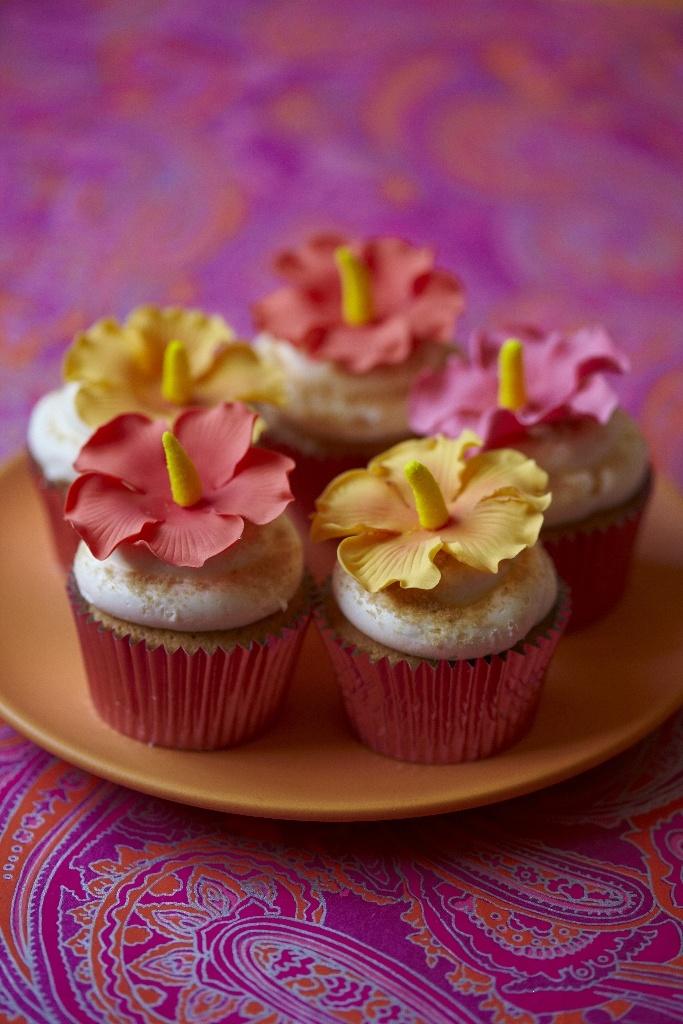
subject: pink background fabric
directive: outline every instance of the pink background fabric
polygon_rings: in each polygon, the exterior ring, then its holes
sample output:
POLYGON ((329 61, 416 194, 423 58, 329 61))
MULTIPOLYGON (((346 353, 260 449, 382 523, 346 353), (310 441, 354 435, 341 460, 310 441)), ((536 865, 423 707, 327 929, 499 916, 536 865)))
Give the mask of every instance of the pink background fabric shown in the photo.
MULTIPOLYGON (((667 4, 479 0, 475 2, 171 0, 163 3, 9 0, 0 7, 0 265, 0 450, 6 455, 21 447, 30 404, 58 381, 60 356, 71 334, 103 314, 123 315, 140 302, 196 304, 225 314, 243 333, 249 330, 248 304, 273 286, 268 254, 320 226, 364 234, 393 233, 436 246, 440 262, 462 276, 470 299, 462 329, 530 315, 563 326, 600 319, 632 356, 633 374, 619 386, 624 402, 641 420, 659 465, 682 482, 683 127, 680 115, 683 14, 667 4)), ((683 852, 681 717, 616 761, 560 787, 501 806, 419 822, 354 826, 291 825, 221 817, 156 801, 105 783, 52 758, 5 727, 0 734, 0 1022, 261 1022, 602 1024, 680 1021, 681 856, 683 852)))

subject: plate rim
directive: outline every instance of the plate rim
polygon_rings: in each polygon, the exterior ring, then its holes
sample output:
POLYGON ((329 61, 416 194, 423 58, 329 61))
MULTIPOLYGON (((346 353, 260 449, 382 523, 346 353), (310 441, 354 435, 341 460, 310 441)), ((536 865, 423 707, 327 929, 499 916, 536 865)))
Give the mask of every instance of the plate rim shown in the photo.
MULTIPOLYGON (((84 752, 58 732, 49 732, 7 697, 0 681, 0 717, 19 733, 41 748, 71 764, 100 778, 154 797, 218 812, 279 820, 337 822, 395 820, 430 816, 489 805, 533 793, 581 774, 623 752, 659 726, 683 704, 683 688, 669 692, 666 698, 653 706, 650 714, 630 719, 612 739, 596 750, 572 758, 569 751, 564 763, 551 763, 547 768, 534 776, 500 783, 483 793, 476 791, 450 798, 441 791, 431 798, 426 794, 419 803, 406 806, 384 800, 359 810, 351 807, 310 808, 271 802, 252 792, 243 800, 212 794, 194 785, 184 789, 173 778, 168 782, 145 774, 144 770, 135 771, 105 755, 84 752)), ((28 472, 26 453, 19 452, 0 464, 0 488, 12 471, 28 472)), ((229 758, 231 750, 216 752, 172 752, 173 758, 229 758)), ((656 485, 683 504, 683 499, 675 484, 660 476, 656 485)), ((391 759, 367 750, 348 732, 348 740, 362 748, 364 757, 379 759, 384 766, 391 759)), ((436 767, 416 765, 395 761, 400 771, 434 771, 436 767)), ((505 763, 517 745, 487 760, 488 764, 505 763)), ((117 735, 117 740, 139 751, 138 741, 117 735)), ((452 772, 464 769, 466 765, 447 765, 435 770, 452 772)), ((110 729, 105 723, 100 723, 103 729, 110 729)))
MULTIPOLYGON (((391 807, 385 803, 382 809, 312 811, 273 805, 252 796, 248 804, 204 795, 193 796, 194 789, 182 792, 176 787, 168 788, 132 774, 80 752, 68 743, 52 737, 8 706, 0 696, 0 717, 21 735, 52 755, 105 781, 163 800, 216 812, 273 820, 333 823, 405 820, 461 811, 500 803, 537 792, 573 778, 602 764, 633 746, 660 726, 682 706, 683 698, 674 695, 670 703, 630 733, 625 733, 598 752, 576 759, 564 766, 549 770, 531 780, 503 785, 487 794, 429 800, 425 798, 421 806, 391 807)), ((492 763, 505 758, 506 750, 488 760, 492 763)), ((213 752, 193 752, 193 756, 210 757, 213 752)), ((419 771, 422 766, 410 764, 410 768, 419 771)), ((454 771, 459 765, 442 766, 454 771)), ((177 751, 180 756, 188 752, 177 751)), ((137 745, 131 738, 130 745, 137 745)))

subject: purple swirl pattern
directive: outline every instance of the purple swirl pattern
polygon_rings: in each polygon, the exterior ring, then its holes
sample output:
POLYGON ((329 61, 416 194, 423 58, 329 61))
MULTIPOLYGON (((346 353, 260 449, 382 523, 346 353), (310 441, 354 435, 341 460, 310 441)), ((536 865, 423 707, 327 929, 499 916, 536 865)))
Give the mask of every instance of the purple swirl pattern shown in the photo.
POLYGON ((298 825, 222 817, 153 800, 95 780, 20 741, 20 764, 9 757, 0 770, 0 868, 0 1019, 34 1022, 215 1022, 247 1020, 273 1024, 306 1021, 396 1024, 431 1024, 520 1021, 538 1024, 590 1021, 677 1021, 680 1017, 680 869, 683 832, 679 783, 682 772, 679 717, 629 754, 563 786, 495 808, 418 822, 349 826, 298 825), (602 818, 599 811, 625 762, 633 767, 618 800, 602 818), (591 817, 590 792, 599 794, 591 817))
POLYGON ((60 355, 73 332, 102 314, 123 314, 142 301, 194 303, 225 313, 243 333, 249 330, 248 304, 274 284, 267 265, 271 251, 314 228, 333 227, 360 233, 394 232, 437 247, 440 261, 458 272, 469 289, 469 309, 462 326, 529 315, 566 325, 602 319, 633 357, 634 373, 621 387, 625 403, 639 415, 662 466, 682 480, 680 278, 683 265, 683 160, 677 78, 683 47, 683 15, 671 5, 628 4, 616 19, 609 3, 538 4, 532 0, 485 0, 472 6, 434 0, 427 11, 408 0, 345 3, 343 15, 332 1, 231 0, 229 17, 217 0, 167 0, 150 8, 70 0, 38 13, 34 5, 8 0, 0 10, 3 183, 0 303, 0 361, 7 384, 0 405, 3 453, 20 446, 30 405, 57 378, 60 355))
MULTIPOLYGON (((437 247, 440 260, 463 277, 470 295, 463 331, 481 322, 532 316, 562 323, 603 320, 630 353, 634 372, 622 385, 623 401, 639 416, 660 465, 683 482, 683 349, 680 342, 683 235, 683 134, 679 128, 683 14, 669 5, 590 3, 483 0, 475 4, 309 0, 230 0, 172 0, 152 5, 73 0, 41 5, 11 0, 0 6, 2 161, 0 220, 0 451, 20 448, 30 406, 57 379, 60 357, 72 333, 102 314, 120 315, 144 301, 196 304, 221 312, 247 333, 249 303, 273 285, 267 258, 274 249, 319 226, 366 233, 394 232, 437 247)), ((673 1024, 681 1019, 682 715, 633 750, 570 783, 496 807, 428 821, 362 826, 290 825, 222 817, 157 801, 105 784, 54 759, 0 724, 0 1022, 16 1024, 238 1024, 443 1024, 673 1024)))

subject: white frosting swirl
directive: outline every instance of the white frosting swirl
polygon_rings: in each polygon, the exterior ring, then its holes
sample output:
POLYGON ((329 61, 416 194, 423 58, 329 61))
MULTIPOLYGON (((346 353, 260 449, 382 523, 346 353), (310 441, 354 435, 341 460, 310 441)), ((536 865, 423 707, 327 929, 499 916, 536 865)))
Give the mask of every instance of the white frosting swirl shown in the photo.
POLYGON ((605 425, 587 419, 574 423, 545 424, 534 428, 530 436, 514 443, 513 447, 529 456, 548 473, 552 502, 544 516, 544 526, 555 526, 575 522, 602 511, 617 507, 634 495, 643 482, 648 470, 649 458, 646 443, 636 423, 622 410, 617 410, 605 425))
POLYGON ((83 446, 94 431, 79 418, 75 406, 75 396, 80 384, 71 381, 59 389, 49 392, 40 399, 33 408, 28 425, 27 442, 30 453, 41 468, 44 477, 50 482, 70 484, 78 475, 72 466, 83 446))
POLYGON ((288 342, 263 333, 254 340, 254 347, 264 359, 278 366, 285 378, 286 400, 284 407, 279 409, 265 409, 264 413, 272 427, 293 427, 321 440, 337 441, 391 443, 409 434, 407 403, 409 390, 416 373, 425 366, 438 366, 448 354, 446 347, 441 345, 424 345, 406 361, 398 365, 377 368, 365 374, 349 374, 330 361, 313 359, 288 342))
POLYGON ((143 626, 193 632, 234 629, 249 625, 286 608, 300 585, 303 573, 303 549, 299 534, 287 515, 283 514, 270 524, 257 526, 247 523, 242 538, 227 551, 210 559, 201 568, 179 567, 160 562, 144 545, 124 544, 104 560, 96 560, 84 542, 80 542, 73 567, 78 589, 86 602, 114 617, 143 626))
POLYGON ((547 615, 557 598, 557 578, 551 560, 540 544, 523 551, 494 574, 482 573, 449 560, 442 565, 442 582, 432 591, 401 589, 397 584, 377 594, 370 594, 338 564, 333 573, 332 588, 337 603, 344 616, 360 631, 377 642, 404 654, 435 660, 474 658, 501 652, 513 646, 547 615))

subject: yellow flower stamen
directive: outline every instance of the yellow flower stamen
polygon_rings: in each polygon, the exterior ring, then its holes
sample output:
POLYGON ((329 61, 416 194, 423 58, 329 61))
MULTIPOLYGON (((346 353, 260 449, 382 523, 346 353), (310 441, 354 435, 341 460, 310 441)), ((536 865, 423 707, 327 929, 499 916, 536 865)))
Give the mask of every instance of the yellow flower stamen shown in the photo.
POLYGON ((165 454, 167 471, 173 499, 175 503, 183 507, 188 507, 197 503, 202 496, 202 484, 197 470, 187 453, 178 440, 170 431, 165 431, 162 436, 162 442, 165 454))
POLYGON ((164 352, 161 389, 163 398, 167 401, 177 405, 184 405, 190 403, 192 388, 188 356, 185 346, 180 340, 174 340, 168 343, 164 352))
POLYGON ((370 322, 373 318, 373 301, 369 268, 364 261, 360 258, 347 246, 340 246, 335 251, 334 256, 340 277, 342 292, 342 314, 345 323, 350 326, 362 326, 370 322))
POLYGON ((523 347, 522 342, 516 339, 508 339, 499 350, 498 367, 499 386, 498 397, 498 403, 499 407, 513 411, 520 409, 526 404, 527 400, 524 375, 523 347))
POLYGON ((420 526, 425 529, 435 530, 445 525, 449 518, 449 513, 439 486, 431 471, 422 463, 416 460, 412 460, 404 466, 404 473, 413 493, 420 526))

